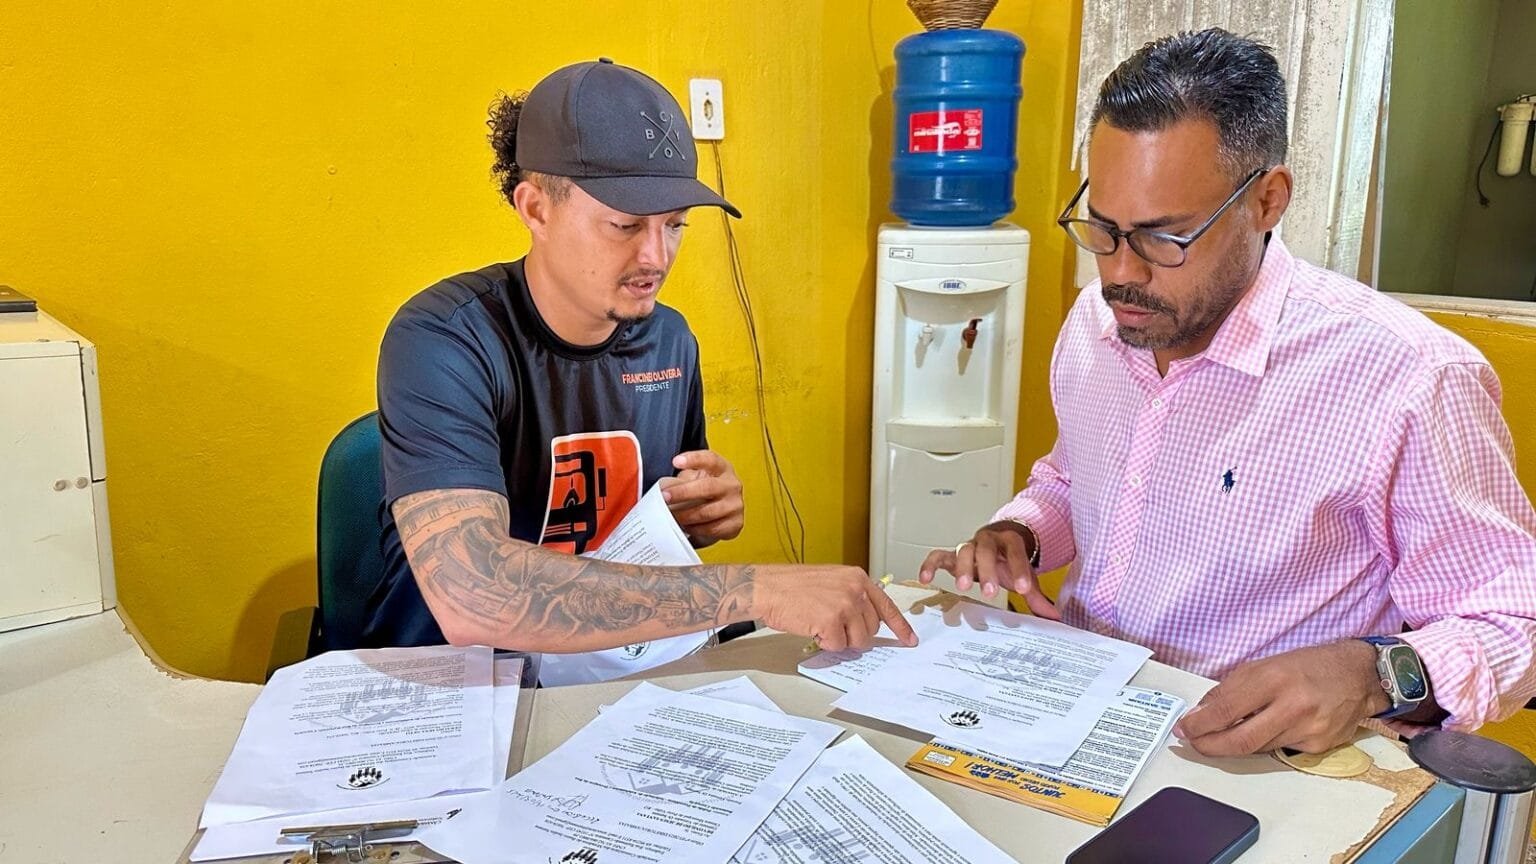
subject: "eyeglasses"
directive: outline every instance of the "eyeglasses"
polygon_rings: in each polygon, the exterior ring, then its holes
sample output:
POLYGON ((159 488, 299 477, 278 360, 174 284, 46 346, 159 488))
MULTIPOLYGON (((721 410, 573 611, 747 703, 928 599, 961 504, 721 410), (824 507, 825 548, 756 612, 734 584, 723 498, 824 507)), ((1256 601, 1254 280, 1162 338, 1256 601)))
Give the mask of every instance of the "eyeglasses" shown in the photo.
POLYGON ((1096 255, 1110 255, 1116 252, 1122 238, 1139 257, 1154 265, 1167 268, 1178 267, 1185 263, 1188 247, 1208 231, 1226 210, 1260 177, 1273 169, 1261 167, 1249 174, 1222 205, 1201 225, 1188 235, 1179 235, 1142 228, 1123 231, 1117 227, 1094 219, 1068 218, 1089 186, 1086 178, 1057 221, 1076 245, 1096 255))

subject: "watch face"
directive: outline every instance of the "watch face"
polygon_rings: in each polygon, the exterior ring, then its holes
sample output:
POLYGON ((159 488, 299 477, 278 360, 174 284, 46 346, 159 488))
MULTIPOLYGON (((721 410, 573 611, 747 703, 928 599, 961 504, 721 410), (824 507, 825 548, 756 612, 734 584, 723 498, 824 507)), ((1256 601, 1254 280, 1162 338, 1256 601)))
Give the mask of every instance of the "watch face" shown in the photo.
POLYGON ((1418 701, 1426 698, 1428 689, 1426 678, 1420 662, 1415 652, 1409 646, 1394 646, 1389 651, 1389 663, 1401 697, 1407 701, 1418 701))

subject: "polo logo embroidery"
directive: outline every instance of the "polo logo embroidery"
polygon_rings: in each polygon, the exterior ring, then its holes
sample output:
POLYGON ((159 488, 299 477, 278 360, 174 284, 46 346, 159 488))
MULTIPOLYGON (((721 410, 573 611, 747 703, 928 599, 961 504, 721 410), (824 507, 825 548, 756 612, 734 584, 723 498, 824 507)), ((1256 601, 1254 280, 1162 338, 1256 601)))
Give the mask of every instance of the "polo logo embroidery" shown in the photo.
POLYGON ((648 158, 652 159, 661 151, 668 160, 676 155, 686 160, 682 141, 674 126, 670 112, 664 111, 658 112, 659 121, 642 110, 641 115, 651 127, 644 130, 647 141, 657 141, 648 158))
POLYGON ((1235 468, 1229 468, 1222 476, 1222 490, 1224 494, 1230 493, 1233 489, 1235 485, 1235 468))

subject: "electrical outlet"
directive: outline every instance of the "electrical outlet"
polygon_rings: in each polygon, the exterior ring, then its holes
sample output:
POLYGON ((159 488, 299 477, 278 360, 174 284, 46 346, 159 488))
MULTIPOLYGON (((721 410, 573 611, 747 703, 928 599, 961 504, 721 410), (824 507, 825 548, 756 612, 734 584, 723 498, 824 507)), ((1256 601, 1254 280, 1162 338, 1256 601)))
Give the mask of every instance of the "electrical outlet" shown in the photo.
POLYGON ((723 106, 723 90, 721 81, 717 79, 690 79, 691 124, 693 137, 697 140, 723 140, 725 133, 723 106))

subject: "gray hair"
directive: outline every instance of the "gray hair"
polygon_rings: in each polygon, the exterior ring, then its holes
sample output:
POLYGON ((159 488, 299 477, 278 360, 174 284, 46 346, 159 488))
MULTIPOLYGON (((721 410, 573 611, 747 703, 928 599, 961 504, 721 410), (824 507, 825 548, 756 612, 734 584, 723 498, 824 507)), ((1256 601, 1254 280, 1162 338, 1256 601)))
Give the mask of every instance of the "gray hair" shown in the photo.
POLYGON ((1261 168, 1283 164, 1288 147, 1286 86, 1271 48, 1216 27, 1196 32, 1184 32, 1147 43, 1112 72, 1102 84, 1091 119, 1091 129, 1103 122, 1130 132, 1158 131, 1184 119, 1201 118, 1214 122, 1220 133, 1219 157, 1223 168, 1236 178, 1261 168))

